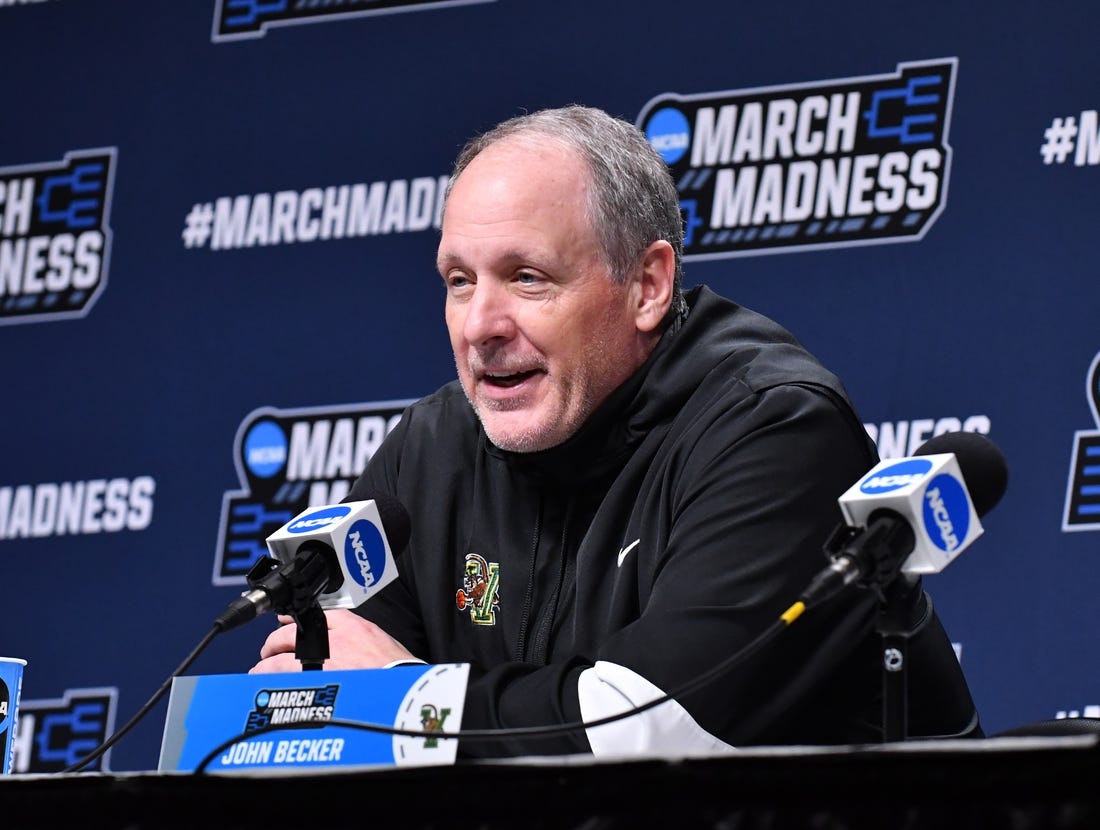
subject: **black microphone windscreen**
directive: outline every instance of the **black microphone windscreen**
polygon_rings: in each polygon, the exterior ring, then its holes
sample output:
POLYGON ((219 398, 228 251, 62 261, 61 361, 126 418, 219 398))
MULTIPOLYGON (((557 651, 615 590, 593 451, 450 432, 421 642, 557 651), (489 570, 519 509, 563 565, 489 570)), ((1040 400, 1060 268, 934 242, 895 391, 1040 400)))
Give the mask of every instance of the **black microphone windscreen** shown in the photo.
POLYGON ((405 507, 398 499, 383 494, 369 497, 374 501, 377 508, 392 552, 395 557, 407 546, 411 533, 411 519, 405 507))
POLYGON ((915 455, 954 454, 958 463, 973 504, 978 515, 983 516, 999 502, 1007 487, 1008 476, 1007 463, 1001 450, 993 441, 980 433, 958 431, 941 434, 927 441, 916 450, 915 455))

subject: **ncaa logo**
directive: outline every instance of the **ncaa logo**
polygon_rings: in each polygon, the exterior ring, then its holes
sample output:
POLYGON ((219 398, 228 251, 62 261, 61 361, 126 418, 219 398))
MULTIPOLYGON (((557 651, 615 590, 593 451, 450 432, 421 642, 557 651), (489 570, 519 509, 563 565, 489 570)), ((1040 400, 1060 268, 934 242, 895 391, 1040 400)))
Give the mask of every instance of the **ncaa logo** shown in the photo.
POLYGON ((8 717, 9 710, 14 711, 15 705, 15 694, 9 691, 8 686, 2 678, 0 678, 0 727, 6 726, 5 722, 8 717))
POLYGON ((859 488, 860 492, 870 495, 882 494, 899 489, 920 481, 932 468, 932 462, 926 459, 913 458, 905 460, 876 471, 868 475, 860 484, 859 488))
POLYGON ((955 477, 945 473, 936 476, 930 482, 924 493, 922 515, 927 536, 940 549, 948 553, 955 551, 967 537, 970 520, 970 504, 965 488, 955 477))
POLYGON ((297 519, 287 526, 287 531, 293 533, 303 533, 333 524, 350 513, 352 508, 343 505, 337 505, 324 508, 297 519))
POLYGON ((651 145, 656 149, 666 163, 671 165, 679 161, 690 147, 691 135, 688 119, 680 110, 674 107, 665 107, 654 113, 647 123, 646 136, 651 145))
POLYGON ((288 443, 286 434, 281 426, 273 420, 265 419, 257 422, 249 429, 244 441, 244 456, 247 468, 255 476, 266 479, 273 477, 284 469, 288 455, 288 443))
POLYGON ((386 566, 386 553, 385 542, 378 528, 369 520, 361 519, 352 524, 346 537, 344 555, 347 573, 362 587, 369 588, 382 577, 386 566))

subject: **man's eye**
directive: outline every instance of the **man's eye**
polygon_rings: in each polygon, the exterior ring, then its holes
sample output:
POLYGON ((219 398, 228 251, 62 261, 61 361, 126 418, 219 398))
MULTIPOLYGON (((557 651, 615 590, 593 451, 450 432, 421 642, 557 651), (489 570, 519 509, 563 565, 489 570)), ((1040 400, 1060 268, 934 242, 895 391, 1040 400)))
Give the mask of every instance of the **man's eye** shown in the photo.
POLYGON ((531 285, 536 284, 541 281, 541 278, 535 274, 527 272, 518 272, 516 280, 526 285, 531 285))

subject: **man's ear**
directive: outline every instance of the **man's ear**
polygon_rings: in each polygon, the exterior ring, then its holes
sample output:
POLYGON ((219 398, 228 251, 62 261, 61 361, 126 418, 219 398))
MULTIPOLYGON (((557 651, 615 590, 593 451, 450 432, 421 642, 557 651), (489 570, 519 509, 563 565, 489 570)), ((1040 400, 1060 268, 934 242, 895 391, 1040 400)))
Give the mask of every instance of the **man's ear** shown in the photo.
POLYGON ((673 292, 675 272, 675 255, 672 245, 664 240, 657 240, 649 245, 643 255, 640 272, 635 278, 635 288, 634 307, 637 329, 642 332, 653 332, 660 326, 669 309, 673 292))

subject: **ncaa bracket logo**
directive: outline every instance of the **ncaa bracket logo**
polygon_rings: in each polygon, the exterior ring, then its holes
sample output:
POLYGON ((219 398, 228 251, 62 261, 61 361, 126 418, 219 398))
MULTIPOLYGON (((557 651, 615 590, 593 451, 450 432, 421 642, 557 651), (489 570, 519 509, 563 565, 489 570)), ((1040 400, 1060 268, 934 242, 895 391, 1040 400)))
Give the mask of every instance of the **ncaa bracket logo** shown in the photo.
POLYGON ((28 323, 85 317, 106 286, 111 236, 109 217, 117 148, 109 147, 68 152, 63 161, 0 169, 0 324, 28 323))
MULTIPOLYGON (((1082 430, 1075 433, 1072 456, 1068 478, 1062 526, 1063 532, 1100 530, 1100 430, 1082 430)), ((1092 360, 1086 382, 1086 396, 1095 422, 1100 428, 1100 351, 1092 360)))
POLYGON ((724 257, 920 240, 937 219, 945 205, 951 156, 948 135, 957 66, 957 58, 902 63, 890 74, 687 95, 666 92, 649 100, 635 121, 670 167, 679 192, 685 232, 684 259, 724 257))
MULTIPOLYGON (((117 686, 66 690, 61 699, 24 699, 20 706, 18 732, 14 748, 13 771, 19 773, 59 773, 84 758, 107 740, 114 731, 118 694, 117 686)), ((111 749, 83 767, 88 771, 109 769, 111 749)))
POLYGON ((330 0, 326 2, 295 0, 217 0, 212 38, 212 42, 262 37, 268 27, 293 25, 390 13, 491 2, 496 0, 358 0, 330 0))
POLYGON ((377 403, 293 409, 258 408, 245 417, 238 428, 234 444, 234 458, 240 489, 224 492, 212 583, 217 586, 246 584, 248 572, 259 559, 268 554, 266 539, 312 505, 335 505, 343 500, 354 482, 413 399, 377 403))

